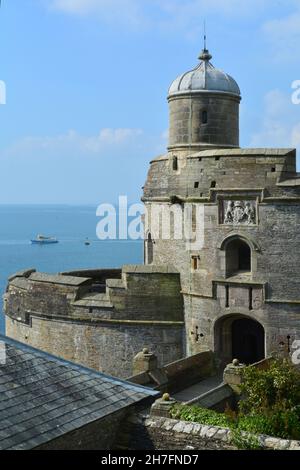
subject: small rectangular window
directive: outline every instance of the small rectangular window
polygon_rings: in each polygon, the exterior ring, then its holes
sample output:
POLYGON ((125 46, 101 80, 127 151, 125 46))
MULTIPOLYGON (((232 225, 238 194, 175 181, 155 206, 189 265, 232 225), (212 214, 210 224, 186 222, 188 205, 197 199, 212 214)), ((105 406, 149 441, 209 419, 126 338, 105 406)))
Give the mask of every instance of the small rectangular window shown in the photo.
POLYGON ((192 206, 192 228, 193 232, 196 232, 197 228, 197 222, 196 217, 197 219, 196 207, 194 203, 192 206))
POLYGON ((225 295, 226 297, 225 302, 226 308, 229 308, 229 285, 226 285, 225 288, 225 295))
POLYGON ((193 270, 197 270, 199 266, 199 257, 197 256, 192 256, 192 268, 193 270))
POLYGON ((194 188, 199 188, 199 182, 195 182, 194 184, 194 188))
POLYGON ((253 289, 251 286, 249 289, 249 310, 253 310, 253 289))
POLYGON ((203 112, 202 110, 202 124, 207 124, 208 122, 208 113, 205 109, 203 112))
POLYGON ((276 167, 272 167, 271 172, 276 172, 276 167))
POLYGON ((178 169, 178 158, 179 157, 175 156, 173 158, 173 171, 177 171, 178 169))

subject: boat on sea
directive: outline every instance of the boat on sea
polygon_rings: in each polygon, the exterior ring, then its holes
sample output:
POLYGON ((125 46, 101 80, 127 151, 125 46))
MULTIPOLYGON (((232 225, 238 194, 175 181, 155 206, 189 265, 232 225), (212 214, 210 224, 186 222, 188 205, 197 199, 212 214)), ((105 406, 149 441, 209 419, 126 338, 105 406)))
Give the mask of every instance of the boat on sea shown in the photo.
POLYGON ((54 237, 47 237, 42 235, 38 235, 36 238, 31 240, 31 243, 34 244, 46 245, 47 244, 54 244, 58 243, 58 240, 54 237))

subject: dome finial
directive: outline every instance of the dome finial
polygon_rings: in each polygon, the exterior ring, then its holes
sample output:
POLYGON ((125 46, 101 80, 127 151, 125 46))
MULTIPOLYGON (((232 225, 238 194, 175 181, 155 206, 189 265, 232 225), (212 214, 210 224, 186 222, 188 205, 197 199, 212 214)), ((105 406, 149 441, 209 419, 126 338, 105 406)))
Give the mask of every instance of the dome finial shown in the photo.
POLYGON ((204 20, 204 47, 202 51, 200 56, 199 57, 200 60, 207 61, 211 60, 212 56, 209 52, 207 48, 207 44, 206 27, 206 20, 204 20))

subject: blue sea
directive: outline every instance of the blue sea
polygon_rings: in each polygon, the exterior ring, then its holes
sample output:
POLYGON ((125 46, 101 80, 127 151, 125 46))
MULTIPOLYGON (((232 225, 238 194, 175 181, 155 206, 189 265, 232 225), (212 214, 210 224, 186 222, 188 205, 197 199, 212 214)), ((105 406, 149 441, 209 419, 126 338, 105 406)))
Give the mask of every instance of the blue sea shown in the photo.
POLYGON ((96 216, 96 206, 33 206, 4 206, 0 206, 0 332, 4 333, 4 318, 2 312, 2 296, 5 291, 8 276, 18 271, 29 268, 36 268, 36 270, 51 273, 80 268, 100 268, 119 267, 125 264, 141 264, 143 259, 143 246, 142 241, 98 240, 96 236, 96 227, 99 220, 96 216), (58 237, 60 243, 53 245, 32 245, 29 241, 39 234, 58 237), (88 247, 84 243, 87 237, 92 242, 88 247))

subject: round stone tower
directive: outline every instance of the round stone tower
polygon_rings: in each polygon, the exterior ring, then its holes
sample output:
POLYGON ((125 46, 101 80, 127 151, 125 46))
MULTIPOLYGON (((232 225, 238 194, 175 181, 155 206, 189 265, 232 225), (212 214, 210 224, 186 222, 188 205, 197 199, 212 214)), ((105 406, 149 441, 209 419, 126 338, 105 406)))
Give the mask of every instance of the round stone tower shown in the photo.
POLYGON ((196 68, 181 75, 173 82, 169 90, 168 99, 170 110, 170 124, 169 151, 187 150, 192 151, 213 148, 230 148, 239 147, 239 106, 241 99, 240 89, 235 80, 227 74, 213 66, 210 61, 212 57, 205 47, 199 58, 201 62, 196 68))

